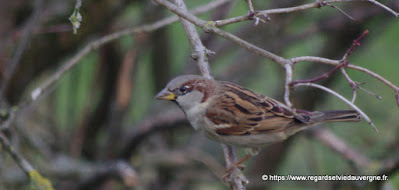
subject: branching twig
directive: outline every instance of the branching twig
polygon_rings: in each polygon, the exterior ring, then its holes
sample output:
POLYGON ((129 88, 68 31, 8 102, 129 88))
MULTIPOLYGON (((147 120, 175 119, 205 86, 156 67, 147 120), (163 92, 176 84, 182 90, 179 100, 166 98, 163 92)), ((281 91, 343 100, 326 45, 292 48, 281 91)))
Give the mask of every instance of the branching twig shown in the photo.
MULTIPOLYGON (((314 8, 320 8, 323 6, 332 6, 331 4, 334 3, 344 2, 357 1, 368 1, 373 3, 383 8, 397 17, 399 16, 399 14, 388 7, 376 1, 372 0, 332 0, 328 1, 324 1, 323 3, 317 2, 302 5, 293 7, 285 8, 280 8, 272 9, 268 10, 256 11, 254 15, 251 18, 251 15, 244 15, 236 17, 221 20, 215 21, 217 27, 218 26, 222 26, 230 24, 244 21, 249 20, 253 17, 265 15, 280 14, 284 14, 302 11, 314 8)), ((353 20, 354 19, 337 7, 333 6, 336 9, 353 20)))
POLYGON ((280 64, 283 67, 287 60, 277 55, 256 46, 232 34, 218 28, 216 28, 215 22, 212 21, 208 22, 201 19, 187 12, 183 11, 178 7, 168 1, 164 0, 155 0, 153 1, 161 5, 183 18, 200 27, 206 32, 214 33, 225 38, 230 40, 235 43, 259 55, 267 58, 275 62, 280 64))
POLYGON ((356 90, 358 86, 358 84, 352 80, 346 72, 344 68, 341 67, 340 69, 345 78, 351 87, 353 92, 353 94, 352 98, 351 103, 354 103, 357 96, 357 92, 356 90))
POLYGON ((343 63, 339 65, 338 65, 328 72, 323 74, 324 75, 321 75, 312 79, 302 80, 297 80, 293 81, 288 85, 292 86, 296 84, 303 83, 313 83, 318 81, 329 77, 330 76, 339 69, 343 67, 349 63, 343 63))
MULTIPOLYGON (((297 57, 291 58, 291 60, 294 64, 305 61, 319 63, 333 65, 337 66, 337 65, 341 64, 341 60, 334 60, 326 58, 311 56, 300 56, 302 57, 297 57)), ((389 87, 393 89, 395 93, 399 93, 399 87, 393 84, 389 81, 383 77, 365 68, 351 64, 349 64, 344 67, 349 68, 363 72, 379 80, 385 84, 389 87)))

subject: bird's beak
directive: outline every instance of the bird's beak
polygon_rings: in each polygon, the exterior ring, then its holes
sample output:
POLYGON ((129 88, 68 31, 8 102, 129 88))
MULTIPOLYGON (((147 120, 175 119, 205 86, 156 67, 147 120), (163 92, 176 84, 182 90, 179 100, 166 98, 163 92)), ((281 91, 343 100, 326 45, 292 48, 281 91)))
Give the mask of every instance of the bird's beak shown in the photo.
POLYGON ((166 89, 164 89, 157 94, 155 98, 158 99, 163 100, 167 100, 171 101, 176 99, 177 97, 174 93, 170 92, 165 88, 166 89))

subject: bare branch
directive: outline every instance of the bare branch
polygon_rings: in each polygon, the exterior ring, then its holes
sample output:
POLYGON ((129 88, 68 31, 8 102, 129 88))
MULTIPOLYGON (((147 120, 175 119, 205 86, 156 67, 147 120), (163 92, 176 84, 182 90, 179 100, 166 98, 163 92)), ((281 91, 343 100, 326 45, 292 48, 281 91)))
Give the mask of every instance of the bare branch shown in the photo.
POLYGON ((337 152, 344 157, 349 160, 356 164, 358 166, 363 168, 368 167, 371 162, 370 161, 367 157, 361 154, 351 147, 343 140, 328 130, 326 129, 321 128, 314 130, 310 130, 312 134, 312 136, 333 150, 337 152))
MULTIPOLYGON (((180 18, 182 24, 186 34, 191 46, 192 54, 192 58, 197 61, 198 66, 202 75, 207 78, 212 79, 213 79, 209 65, 208 61, 208 57, 209 51, 202 43, 198 33, 194 25, 188 21, 182 18, 180 18)), ((174 0, 175 4, 183 11, 188 13, 187 8, 183 0, 174 0)))
MULTIPOLYGON (((243 190, 245 189, 244 184, 248 184, 249 182, 239 169, 237 167, 233 169, 230 176, 228 176, 228 181, 230 185, 231 189, 238 190, 243 190)), ((229 168, 237 161, 237 157, 234 148, 231 146, 223 144, 221 144, 223 149, 226 164, 226 168, 229 168)))
POLYGON ((275 62, 280 64, 282 67, 285 63, 287 61, 283 58, 277 55, 262 49, 234 35, 215 27, 215 23, 212 21, 208 22, 201 19, 193 15, 183 11, 173 4, 165 0, 155 0, 153 1, 163 6, 179 16, 204 29, 205 32, 211 32, 230 40, 235 43, 259 55, 267 58, 270 59, 275 62))
POLYGON ((0 133, 0 139, 1 147, 10 154, 13 159, 19 166, 24 172, 27 176, 29 176, 29 172, 31 172, 35 170, 31 164, 22 156, 15 150, 11 144, 6 136, 1 132, 0 133))
POLYGON ((285 8, 280 8, 265 10, 259 11, 255 11, 255 14, 251 16, 252 15, 244 15, 236 17, 221 20, 215 21, 217 27, 218 26, 222 26, 230 24, 244 21, 249 20, 254 17, 265 15, 280 14, 284 14, 302 11, 314 8, 320 8, 324 6, 329 6, 335 8, 342 13, 351 19, 354 20, 352 17, 347 14, 337 7, 330 4, 342 2, 361 1, 368 1, 373 3, 383 8, 397 17, 399 16, 399 14, 388 7, 374 0, 331 0, 329 1, 324 1, 306 4, 298 6, 285 8))
POLYGON ((343 62, 339 65, 338 65, 328 72, 321 75, 312 79, 303 80, 299 80, 293 81, 289 84, 290 86, 301 83, 311 83, 316 82, 323 79, 328 78, 330 76, 339 69, 343 67, 349 63, 343 62))
POLYGON ((346 52, 342 58, 341 60, 347 60, 348 56, 353 52, 356 47, 360 46, 360 42, 358 42, 370 32, 367 30, 365 30, 357 39, 353 40, 353 42, 351 46, 346 52))
MULTIPOLYGON (((323 64, 336 65, 334 66, 341 64, 340 61, 341 60, 334 60, 326 58, 311 56, 300 56, 302 57, 297 57, 291 58, 291 61, 295 64, 297 63, 306 61, 310 62, 323 63, 323 64)), ((399 91, 399 87, 393 84, 389 81, 381 76, 365 68, 351 64, 349 64, 344 67, 354 69, 365 73, 379 80, 395 91, 395 93, 398 93, 399 91)))
POLYGON ((40 20, 40 16, 43 4, 43 0, 35 0, 34 5, 34 7, 32 15, 28 20, 25 25, 22 31, 22 35, 19 43, 16 49, 14 56, 9 60, 7 64, 6 71, 4 72, 4 76, 0 84, 0 99, 1 101, 4 97, 4 91, 5 91, 10 80, 22 57, 24 51, 33 33, 34 28, 38 23, 40 20))
POLYGON ((130 127, 131 131, 128 131, 126 136, 128 136, 124 140, 120 157, 126 159, 128 159, 142 141, 146 139, 150 135, 155 132, 162 130, 170 129, 173 127, 177 127, 187 123, 186 117, 182 111, 178 110, 174 111, 175 110, 168 110, 168 112, 162 112, 162 114, 156 115, 152 115, 147 119, 144 120, 136 126, 130 127))
POLYGON ((372 3, 382 8, 391 13, 395 16, 398 17, 399 15, 399 13, 398 13, 394 11, 388 7, 382 4, 377 1, 373 0, 331 0, 326 2, 330 3, 343 2, 361 1, 367 1, 372 3))
POLYGON ((381 166, 378 170, 377 174, 382 175, 389 175, 398 170, 399 168, 399 155, 396 155, 391 158, 386 159, 382 161, 381 162, 381 166))
POLYGON ((290 88, 292 81, 292 64, 293 63, 289 62, 285 64, 286 78, 285 87, 284 96, 284 100, 286 104, 289 108, 292 108, 293 106, 290 100, 290 88))
POLYGON ((356 99, 357 95, 357 91, 356 90, 358 85, 357 84, 357 83, 352 80, 346 72, 344 68, 340 67, 342 68, 340 68, 342 73, 347 81, 351 87, 353 92, 353 94, 351 102, 354 103, 356 99))
MULTIPOLYGON (((201 72, 204 77, 212 79, 211 71, 209 65, 207 57, 208 57, 208 51, 202 43, 195 27, 192 23, 182 18, 181 17, 181 21, 191 46, 193 58, 196 60, 201 72)), ((233 172, 233 176, 232 180, 229 180, 230 186, 234 189, 245 189, 243 185, 244 183, 248 183, 244 175, 237 175, 242 173, 236 168, 233 172)), ((225 158, 226 162, 235 162, 236 160, 235 153, 235 149, 232 147, 227 145, 223 145, 224 152, 230 152, 233 154, 225 154, 225 158)), ((190 15, 187 10, 186 6, 182 0, 174 0, 178 7, 177 9, 181 12, 190 15)), ((231 164, 226 167, 229 168, 231 164)), ((170 3, 165 1, 164 3, 170 3)))
MULTIPOLYGON (((120 179, 126 187, 134 187, 138 185, 139 181, 139 177, 134 168, 130 164, 125 161, 121 160, 117 160, 105 164, 99 165, 95 167, 87 167, 87 163, 86 165, 78 163, 69 163, 67 172, 73 172, 77 173, 82 176, 83 180, 79 183, 79 189, 88 189, 99 186, 107 180, 104 179, 113 178, 120 179), (81 169, 85 167, 85 170, 81 169)), ((65 167, 64 169, 60 171, 65 171, 65 167)))
POLYGON ((334 5, 328 4, 325 5, 328 6, 329 6, 336 9, 344 15, 348 17, 349 19, 354 20, 356 20, 354 18, 344 11, 338 7, 334 5))
POLYGON ((327 92, 337 97, 359 113, 363 118, 364 119, 371 125, 376 132, 378 132, 378 130, 375 126, 371 121, 369 117, 360 109, 355 105, 339 94, 333 91, 332 90, 320 85, 312 83, 301 83, 293 85, 293 87, 302 86, 308 86, 318 88, 327 92))

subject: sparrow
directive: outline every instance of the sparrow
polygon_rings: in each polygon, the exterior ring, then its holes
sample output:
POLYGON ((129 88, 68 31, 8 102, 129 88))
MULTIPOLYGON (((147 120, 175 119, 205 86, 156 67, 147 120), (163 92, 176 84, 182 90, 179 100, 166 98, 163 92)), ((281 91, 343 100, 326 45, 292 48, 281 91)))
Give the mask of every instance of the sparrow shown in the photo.
POLYGON ((296 109, 295 111, 284 104, 269 97, 254 92, 236 84, 228 82, 215 80, 196 75, 183 75, 175 78, 168 83, 167 86, 156 95, 156 99, 174 101, 183 110, 188 120, 194 129, 204 131, 209 138, 225 144, 246 148, 247 156, 242 159, 235 164, 236 165, 247 159, 252 155, 256 155, 260 148, 275 143, 283 141, 298 132, 319 124, 330 122, 338 122, 361 121, 359 113, 354 110, 320 111, 308 111, 296 109))

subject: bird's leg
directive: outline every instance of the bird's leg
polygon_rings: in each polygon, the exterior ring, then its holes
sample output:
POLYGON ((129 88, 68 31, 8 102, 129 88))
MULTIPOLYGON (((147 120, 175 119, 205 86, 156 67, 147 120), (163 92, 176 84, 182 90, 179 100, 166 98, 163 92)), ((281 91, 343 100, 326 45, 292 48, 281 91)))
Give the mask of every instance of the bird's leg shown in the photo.
POLYGON ((232 164, 226 171, 226 172, 223 176, 223 180, 226 181, 226 178, 231 175, 232 171, 236 168, 238 168, 242 170, 245 167, 241 165, 239 165, 251 157, 252 156, 248 154, 246 155, 238 161, 232 164))
POLYGON ((248 159, 252 156, 254 156, 258 154, 259 152, 259 148, 255 148, 257 147, 253 148, 245 148, 246 155, 243 157, 238 161, 232 164, 226 171, 225 175, 223 176, 223 180, 226 181, 226 178, 231 175, 232 171, 237 167, 238 168, 243 169, 243 166, 239 165, 248 159))

